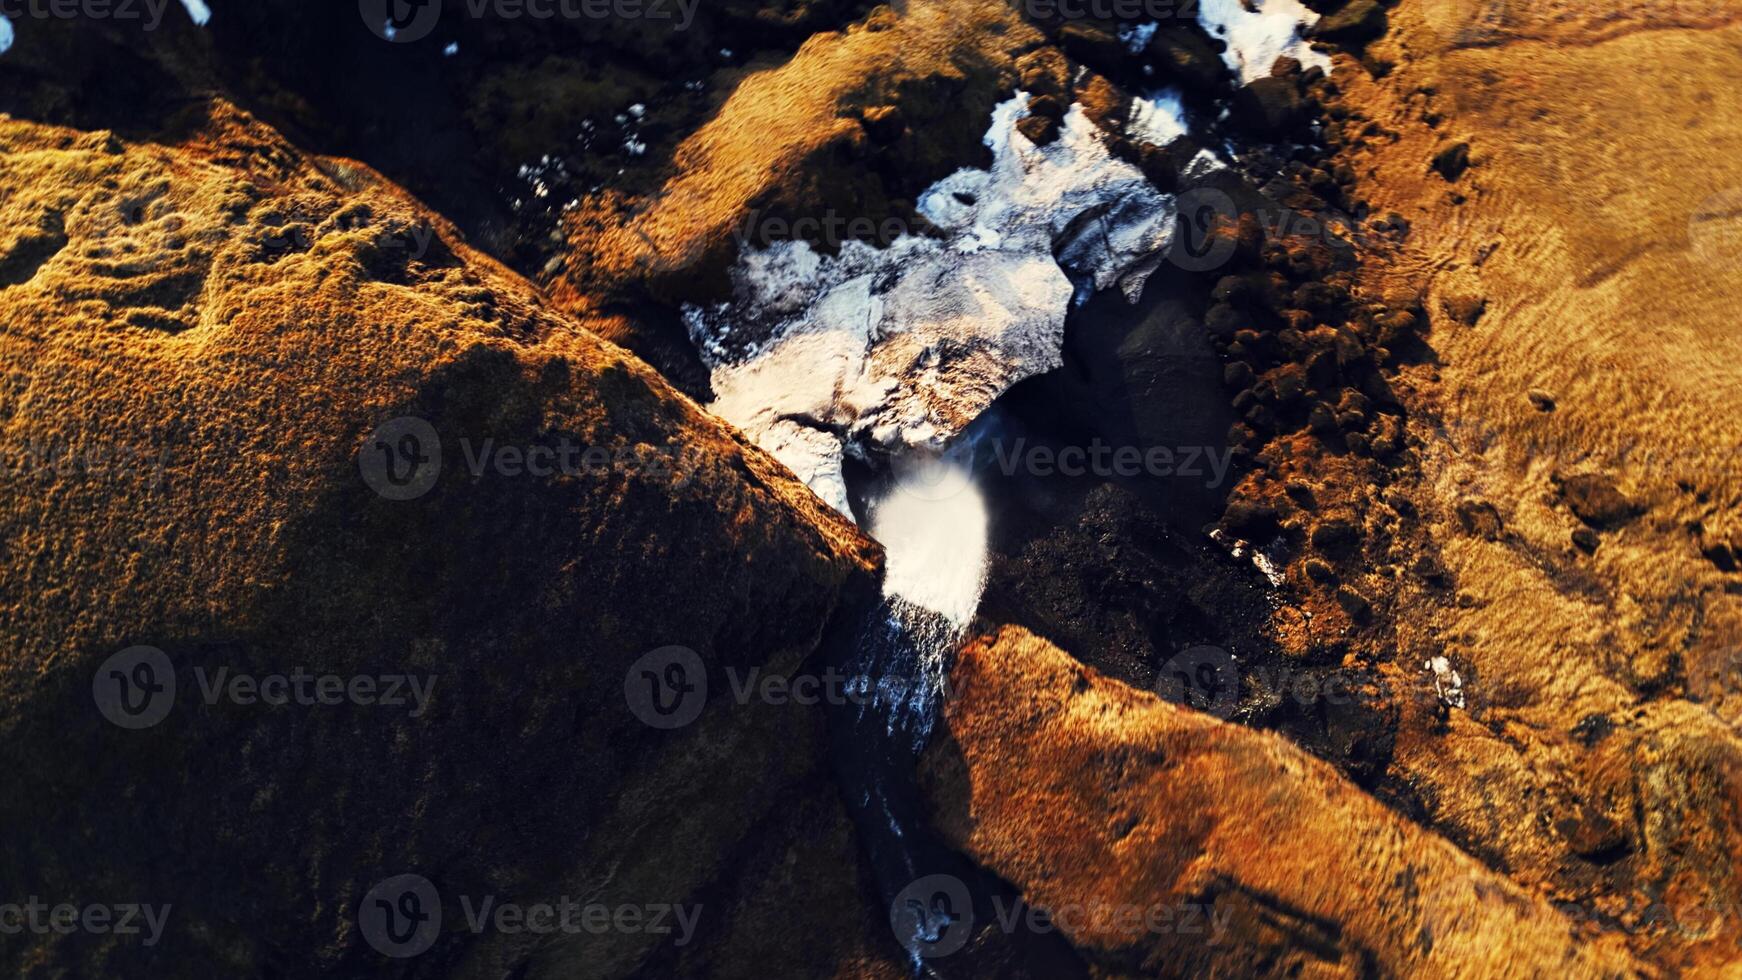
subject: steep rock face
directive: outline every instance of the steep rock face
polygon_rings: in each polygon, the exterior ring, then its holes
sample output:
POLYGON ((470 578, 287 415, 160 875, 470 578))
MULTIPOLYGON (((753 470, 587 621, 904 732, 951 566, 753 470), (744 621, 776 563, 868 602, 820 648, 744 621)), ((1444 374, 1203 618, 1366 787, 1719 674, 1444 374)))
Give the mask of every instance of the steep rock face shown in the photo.
POLYGON ((618 976, 675 955, 721 958, 756 948, 769 897, 806 906, 820 942, 794 970, 862 972, 883 953, 864 930, 861 885, 839 871, 855 848, 823 767, 820 712, 728 698, 727 668, 789 674, 812 664, 833 623, 875 592, 881 554, 777 465, 624 353, 547 310, 535 289, 461 243, 454 229, 359 164, 303 155, 266 128, 219 102, 184 146, 129 144, 111 135, 0 121, 0 413, 7 463, 0 489, 0 765, 9 775, 0 815, 8 829, 0 892, 55 901, 145 902, 172 908, 160 944, 107 935, 32 935, 0 952, 8 975, 404 974, 618 976), (700 903, 706 950, 643 931, 549 937, 470 930, 460 902, 700 903), (366 892, 399 873, 427 877, 442 900, 441 931, 421 956, 386 959, 358 928, 366 892), (690 649, 712 692, 692 724, 664 731, 639 720, 635 700, 637 658, 668 645, 690 649), (428 695, 415 703, 267 704, 227 686, 236 676, 411 677, 428 695), (139 644, 163 651, 146 672, 111 656, 139 644), (810 813, 788 854, 786 807, 810 813))
POLYGON ((1635 968, 1615 937, 1597 937, 1439 838, 1396 815, 1284 739, 1215 720, 1113 682, 1024 630, 1010 627, 968 643, 952 670, 946 732, 926 757, 929 792, 940 833, 1044 910, 1084 956, 1111 975, 1412 976, 1616 975, 1635 968))

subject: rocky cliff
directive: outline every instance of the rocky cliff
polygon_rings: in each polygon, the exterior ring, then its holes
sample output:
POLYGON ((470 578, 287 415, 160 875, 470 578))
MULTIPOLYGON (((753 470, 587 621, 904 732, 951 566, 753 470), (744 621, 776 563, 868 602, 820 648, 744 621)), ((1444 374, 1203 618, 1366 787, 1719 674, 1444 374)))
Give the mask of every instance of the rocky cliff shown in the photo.
POLYGON ((624 975, 671 937, 645 931, 548 946, 529 934, 468 933, 456 902, 581 900, 635 906, 694 904, 721 974, 738 958, 820 972, 860 954, 865 902, 851 873, 852 835, 828 786, 818 710, 731 702, 727 670, 796 674, 819 663, 833 627, 876 593, 879 551, 772 462, 628 355, 551 310, 536 289, 465 245, 452 227, 359 163, 302 155, 265 126, 218 102, 193 138, 174 146, 10 121, 0 125, 5 221, 0 343, 5 364, 4 613, 5 893, 167 904, 175 924, 156 947, 83 933, 5 945, 11 975, 358 974, 391 965, 422 974, 624 975), (368 891, 403 873, 432 882, 446 911, 440 936, 418 959, 383 960, 358 930, 368 891), (638 657, 684 647, 717 693, 687 726, 655 729, 632 710, 638 657), (798 903, 836 943, 772 953, 751 933, 766 903, 798 903), (362 695, 321 688, 322 678, 374 678, 362 695))

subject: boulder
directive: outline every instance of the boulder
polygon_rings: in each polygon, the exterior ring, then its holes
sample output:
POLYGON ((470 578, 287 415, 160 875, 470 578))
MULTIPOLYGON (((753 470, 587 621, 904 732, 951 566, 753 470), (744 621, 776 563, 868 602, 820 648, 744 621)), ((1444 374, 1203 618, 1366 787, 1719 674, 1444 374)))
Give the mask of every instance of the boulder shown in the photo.
POLYGON ((1567 476, 1556 475, 1554 480, 1564 501, 1578 518, 1597 530, 1613 530, 1627 523, 1639 514, 1640 508, 1622 493, 1611 476, 1599 473, 1586 473, 1567 476))

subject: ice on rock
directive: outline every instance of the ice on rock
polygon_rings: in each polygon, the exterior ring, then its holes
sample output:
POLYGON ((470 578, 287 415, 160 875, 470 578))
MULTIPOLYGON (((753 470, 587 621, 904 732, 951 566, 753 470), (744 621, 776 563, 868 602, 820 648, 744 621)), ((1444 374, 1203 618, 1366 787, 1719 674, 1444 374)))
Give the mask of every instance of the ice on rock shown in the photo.
POLYGON ((1132 100, 1125 132, 1130 137, 1160 147, 1165 147, 1174 140, 1187 134, 1182 93, 1177 89, 1163 89, 1148 97, 1137 97, 1132 100))
POLYGON ((990 170, 961 169, 923 193, 917 209, 945 233, 943 238, 904 235, 885 249, 850 241, 833 257, 820 255, 804 242, 786 242, 742 254, 731 274, 735 299, 718 307, 686 307, 685 322, 712 374, 715 413, 736 424, 844 514, 848 512, 840 465, 845 452, 940 449, 1013 384, 1060 366, 1065 317, 1074 296, 1117 287, 1133 302, 1165 253, 1175 226, 1174 201, 1155 190, 1135 167, 1113 158, 1079 106, 1071 107, 1053 144, 1039 148, 1015 130, 1028 99, 1020 93, 996 108, 985 140, 994 155, 990 170))
POLYGON ((1332 66, 1328 56, 1312 50, 1303 37, 1304 30, 1318 21, 1318 15, 1297 0, 1253 0, 1253 9, 1247 9, 1247 0, 1201 0, 1197 17, 1204 30, 1228 44, 1223 56, 1228 66, 1245 82, 1268 76, 1276 58, 1286 55, 1297 58, 1304 67, 1318 66, 1328 72, 1332 66))

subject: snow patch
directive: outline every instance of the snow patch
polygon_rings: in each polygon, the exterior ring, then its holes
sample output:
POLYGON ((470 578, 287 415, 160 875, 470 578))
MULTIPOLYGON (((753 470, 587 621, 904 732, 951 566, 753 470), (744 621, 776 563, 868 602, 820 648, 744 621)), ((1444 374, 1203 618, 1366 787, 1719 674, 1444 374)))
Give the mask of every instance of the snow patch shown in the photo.
POLYGON ((1125 132, 1130 137, 1160 147, 1165 147, 1174 140, 1187 134, 1182 92, 1168 87, 1148 97, 1137 97, 1132 100, 1125 132))
POLYGON ((833 258, 800 241, 744 252, 731 272, 734 300, 711 307, 685 307, 685 323, 712 375, 715 413, 739 426, 843 513, 848 513, 840 467, 843 454, 943 448, 1011 385, 1060 366, 1065 316, 1072 301, 1117 286, 1134 302, 1171 242, 1176 217, 1173 199, 1156 191, 1135 167, 1113 158, 1079 105, 1070 109, 1053 144, 1037 147, 1015 129, 1029 99, 1022 92, 996 107, 985 140, 995 157, 989 170, 963 169, 940 180, 921 196, 917 209, 945 233, 942 239, 905 234, 883 250, 862 242, 846 242, 833 258))
POLYGON ((1223 56, 1226 63, 1245 83, 1268 76, 1276 58, 1287 55, 1297 58, 1304 67, 1318 66, 1329 72, 1331 65, 1329 57, 1311 49, 1302 36, 1305 29, 1317 22, 1319 16, 1296 0, 1250 0, 1256 9, 1246 9, 1247 0, 1202 0, 1197 18, 1208 33, 1227 42, 1228 47, 1223 56))

